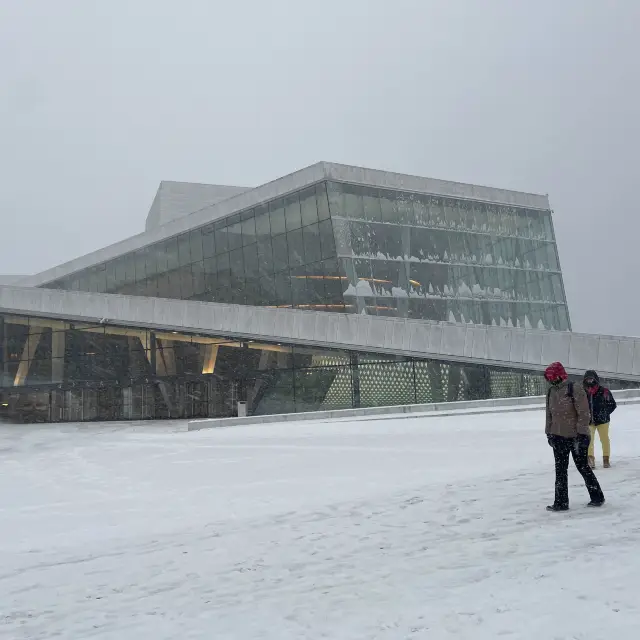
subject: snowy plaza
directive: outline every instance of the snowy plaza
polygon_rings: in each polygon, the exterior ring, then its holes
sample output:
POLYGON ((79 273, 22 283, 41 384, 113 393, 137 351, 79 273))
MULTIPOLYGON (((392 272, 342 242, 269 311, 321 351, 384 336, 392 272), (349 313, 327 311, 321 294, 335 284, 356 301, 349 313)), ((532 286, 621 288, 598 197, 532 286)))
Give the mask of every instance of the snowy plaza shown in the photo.
POLYGON ((0 583, 0 637, 13 640, 80 639, 330 639, 565 639, 636 638, 640 622, 638 597, 640 524, 640 409, 623 405, 612 423, 613 469, 597 471, 608 501, 602 510, 586 509, 587 494, 573 466, 570 471, 571 511, 566 514, 547 514, 544 506, 553 500, 553 458, 545 439, 542 411, 428 418, 410 417, 264 425, 184 433, 181 424, 0 426, 0 509, 2 528, 0 583))

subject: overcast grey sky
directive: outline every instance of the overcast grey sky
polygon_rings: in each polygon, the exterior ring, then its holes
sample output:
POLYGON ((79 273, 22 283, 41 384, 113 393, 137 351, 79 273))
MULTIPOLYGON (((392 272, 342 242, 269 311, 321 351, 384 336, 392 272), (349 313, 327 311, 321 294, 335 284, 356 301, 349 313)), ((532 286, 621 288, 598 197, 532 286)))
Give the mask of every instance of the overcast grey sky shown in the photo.
POLYGON ((2 222, 0 273, 36 272, 144 230, 145 218, 160 179, 257 185, 322 159, 440 178, 550 194, 574 330, 640 335, 638 220, 636 188, 640 142, 639 123, 640 1, 634 0, 259 0, 1 0, 0 7, 0 214, 2 222))

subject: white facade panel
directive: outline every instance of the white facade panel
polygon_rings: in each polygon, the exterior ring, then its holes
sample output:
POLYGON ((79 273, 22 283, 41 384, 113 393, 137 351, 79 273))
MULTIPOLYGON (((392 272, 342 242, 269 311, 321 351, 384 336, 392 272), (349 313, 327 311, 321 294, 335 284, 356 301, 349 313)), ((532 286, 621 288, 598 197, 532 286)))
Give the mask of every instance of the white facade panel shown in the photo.
POLYGON ((382 351, 419 357, 500 365, 510 364, 519 368, 541 371, 552 361, 561 360, 573 374, 580 374, 591 367, 608 376, 640 378, 640 339, 605 337, 563 332, 524 331, 520 329, 432 323, 382 317, 244 306, 56 290, 0 286, 0 312, 27 315, 38 315, 69 320, 146 327, 150 329, 182 331, 244 339, 258 339, 369 351, 382 351))

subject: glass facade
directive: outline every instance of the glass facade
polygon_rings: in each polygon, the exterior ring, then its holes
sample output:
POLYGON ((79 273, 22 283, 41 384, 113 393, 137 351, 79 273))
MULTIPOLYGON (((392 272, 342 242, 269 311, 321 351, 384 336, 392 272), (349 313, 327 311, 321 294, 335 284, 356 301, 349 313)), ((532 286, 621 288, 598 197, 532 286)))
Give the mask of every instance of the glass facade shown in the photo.
POLYGON ((46 285, 52 288, 180 299, 280 307, 293 307, 319 310, 344 311, 342 287, 328 205, 326 185, 322 183, 306 189, 143 248, 46 285))
POLYGON ((550 211, 506 206, 470 200, 442 197, 333 182, 324 182, 143 248, 45 285, 53 288, 208 301, 404 317, 439 321, 556 330, 571 329, 550 211))
POLYGON ((354 312, 452 322, 568 331, 570 325, 550 211, 533 210, 465 200, 370 188, 364 186, 329 183, 328 192, 341 274, 347 277, 344 299, 346 307, 354 312))
MULTIPOLYGON (((234 339, 224 336, 209 336, 147 330, 143 328, 69 322, 47 318, 0 314, 0 419, 16 422, 42 422, 213 417, 233 416, 239 400, 247 401, 249 413, 256 415, 332 409, 539 395, 547 388, 540 372, 368 353, 234 339)), ((604 383, 614 389, 638 385, 608 379, 604 383)))

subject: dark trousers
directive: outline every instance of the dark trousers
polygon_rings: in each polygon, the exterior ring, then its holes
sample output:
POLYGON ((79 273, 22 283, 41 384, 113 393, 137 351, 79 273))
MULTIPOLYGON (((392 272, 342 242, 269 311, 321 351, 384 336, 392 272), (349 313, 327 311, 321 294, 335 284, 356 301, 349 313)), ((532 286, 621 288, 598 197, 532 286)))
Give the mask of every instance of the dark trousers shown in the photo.
POLYGON ((568 468, 570 455, 572 455, 576 468, 583 478, 592 501, 601 503, 604 499, 603 492, 593 471, 588 465, 588 449, 590 442, 589 436, 580 435, 576 438, 566 438, 559 436, 549 436, 549 442, 554 451, 556 480, 555 485, 555 506, 565 508, 569 507, 568 480, 568 468))

